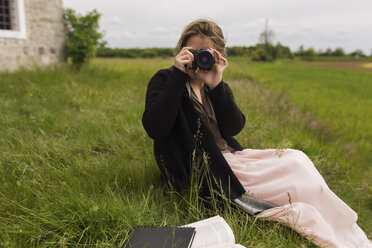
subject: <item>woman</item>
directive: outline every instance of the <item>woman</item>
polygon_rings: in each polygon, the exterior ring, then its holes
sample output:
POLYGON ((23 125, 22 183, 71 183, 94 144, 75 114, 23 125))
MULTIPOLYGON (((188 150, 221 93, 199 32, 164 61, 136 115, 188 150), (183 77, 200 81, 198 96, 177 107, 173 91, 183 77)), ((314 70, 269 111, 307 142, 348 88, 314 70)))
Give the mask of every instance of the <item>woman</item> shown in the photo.
MULTIPOLYGON (((168 69, 159 70, 151 79, 147 89, 145 110, 143 116, 143 125, 149 136, 154 139, 154 154, 163 176, 176 188, 181 189, 189 186, 192 161, 200 161, 207 158, 208 170, 213 179, 213 187, 219 189, 231 199, 235 199, 245 194, 275 203, 281 206, 262 212, 258 217, 275 220, 291 227, 318 245, 329 247, 371 247, 371 243, 356 223, 357 217, 355 212, 351 209, 332 192, 307 156, 301 151, 286 149, 279 154, 273 149, 260 150, 244 149, 233 137, 241 131, 245 123, 245 117, 236 104, 231 90, 222 78, 224 70, 228 67, 228 62, 223 56, 225 52, 225 41, 220 27, 214 22, 207 20, 196 20, 188 25, 183 32, 177 45, 174 65, 168 69), (207 48, 214 58, 214 62, 210 70, 201 69, 202 65, 196 66, 196 52, 203 48, 207 48)), ((205 183, 201 190, 202 195, 207 195, 209 185, 205 183)))

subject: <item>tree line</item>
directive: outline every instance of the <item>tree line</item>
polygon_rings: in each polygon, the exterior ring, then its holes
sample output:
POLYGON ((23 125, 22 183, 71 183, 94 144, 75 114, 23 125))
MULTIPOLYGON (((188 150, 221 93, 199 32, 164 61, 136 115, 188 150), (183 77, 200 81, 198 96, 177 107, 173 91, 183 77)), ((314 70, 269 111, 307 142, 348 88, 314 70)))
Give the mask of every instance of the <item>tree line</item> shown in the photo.
POLYGON ((320 49, 316 51, 314 48, 310 47, 306 49, 305 49, 303 45, 301 45, 298 50, 294 53, 295 56, 306 57, 315 57, 320 56, 318 57, 333 56, 341 57, 344 56, 350 56, 355 58, 359 58, 368 57, 361 49, 357 49, 354 51, 350 53, 346 53, 343 48, 339 47, 338 47, 333 50, 330 48, 325 49, 327 50, 322 50, 320 49))
MULTIPOLYGON (((101 14, 94 10, 85 15, 80 14, 71 9, 64 9, 64 22, 67 36, 65 53, 66 59, 70 59, 73 65, 78 71, 91 60, 94 56, 101 57, 136 58, 170 57, 174 56, 174 48, 160 48, 156 47, 148 48, 111 48, 107 47, 107 42, 102 40, 104 34, 98 31, 101 14)), ((282 45, 279 41, 275 46, 273 40, 274 32, 268 28, 268 20, 266 20, 265 29, 259 36, 259 43, 253 46, 237 46, 227 47, 227 55, 232 57, 237 56, 241 56, 246 57, 253 61, 273 61, 277 59, 292 59, 296 57, 300 57, 308 59, 324 56, 335 56, 339 57, 346 56, 356 58, 360 58, 367 57, 362 50, 358 49, 351 53, 346 54, 344 50, 339 47, 333 50, 329 48, 324 51, 320 50, 316 51, 311 47, 306 49, 301 45, 297 51, 292 52, 289 47, 282 45)))
MULTIPOLYGON (((249 58, 254 61, 272 61, 279 58, 293 58, 293 55, 289 48, 278 43, 277 45, 270 45, 266 47, 264 44, 258 44, 254 46, 234 46, 226 48, 227 52, 227 56, 244 56, 249 58)), ((111 48, 104 46, 97 48, 97 57, 107 57, 130 58, 143 58, 166 57, 170 57, 174 56, 174 48, 159 48, 155 47, 151 48, 111 48)))
MULTIPOLYGON (((344 57, 346 56, 356 58, 363 58, 368 57, 360 48, 347 54, 342 47, 338 47, 334 49, 328 48, 324 50, 316 50, 312 47, 304 49, 304 46, 300 46, 296 51, 292 52, 290 48, 278 42, 276 45, 270 43, 266 44, 259 43, 254 46, 231 46, 226 48, 227 52, 227 56, 233 57, 240 56, 249 58, 253 61, 272 61, 284 58, 292 59, 296 57, 310 58, 321 57, 344 57)), ((102 46, 97 49, 97 57, 138 58, 170 57, 174 56, 174 48, 160 48, 156 47, 148 48, 113 48, 102 46)))

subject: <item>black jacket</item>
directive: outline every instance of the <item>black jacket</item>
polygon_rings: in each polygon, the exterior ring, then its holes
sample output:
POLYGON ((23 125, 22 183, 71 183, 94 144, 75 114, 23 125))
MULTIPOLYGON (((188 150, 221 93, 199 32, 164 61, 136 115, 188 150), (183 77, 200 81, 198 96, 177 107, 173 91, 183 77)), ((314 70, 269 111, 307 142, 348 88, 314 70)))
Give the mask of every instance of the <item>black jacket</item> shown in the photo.
MULTIPOLYGON (((174 66, 168 69, 159 70, 151 79, 147 88, 145 109, 142 120, 145 129, 148 134, 154 141, 154 152, 157 163, 164 177, 178 189, 188 187, 190 182, 190 171, 192 154, 194 153, 196 158, 200 158, 206 154, 208 158, 208 169, 210 174, 215 182, 222 186, 223 193, 232 199, 239 197, 246 192, 227 163, 206 126, 201 122, 190 100, 186 87, 185 86, 189 76, 174 66)), ((245 117, 235 103, 232 92, 228 85, 223 81, 216 87, 207 93, 213 106, 222 137, 227 141, 228 146, 236 150, 243 150, 241 146, 233 137, 241 131, 245 123, 245 117)), ((201 195, 208 191, 204 182, 201 195)), ((221 191, 218 186, 214 184, 214 188, 221 191)))

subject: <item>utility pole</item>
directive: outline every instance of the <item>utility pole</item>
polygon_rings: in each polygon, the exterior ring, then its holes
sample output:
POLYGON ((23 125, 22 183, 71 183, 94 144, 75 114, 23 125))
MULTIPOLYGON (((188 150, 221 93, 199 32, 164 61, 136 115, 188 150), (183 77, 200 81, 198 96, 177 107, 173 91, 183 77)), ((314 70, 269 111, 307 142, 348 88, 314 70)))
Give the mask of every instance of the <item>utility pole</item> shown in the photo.
POLYGON ((264 35, 265 33, 264 38, 265 44, 267 47, 268 41, 269 43, 268 38, 268 20, 266 17, 265 22, 265 28, 264 35))

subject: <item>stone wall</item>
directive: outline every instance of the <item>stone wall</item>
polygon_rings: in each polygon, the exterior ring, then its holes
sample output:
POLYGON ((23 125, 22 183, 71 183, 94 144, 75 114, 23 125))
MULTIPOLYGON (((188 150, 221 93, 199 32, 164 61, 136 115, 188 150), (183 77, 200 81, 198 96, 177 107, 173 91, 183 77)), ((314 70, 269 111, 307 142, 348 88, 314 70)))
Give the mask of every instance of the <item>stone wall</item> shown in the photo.
POLYGON ((0 37, 0 70, 8 70, 12 71, 17 69, 20 67, 31 67, 35 65, 42 66, 62 62, 64 61, 64 54, 65 34, 63 22, 63 9, 62 0, 24 0, 25 4, 26 25, 27 39, 4 38, 0 37))

